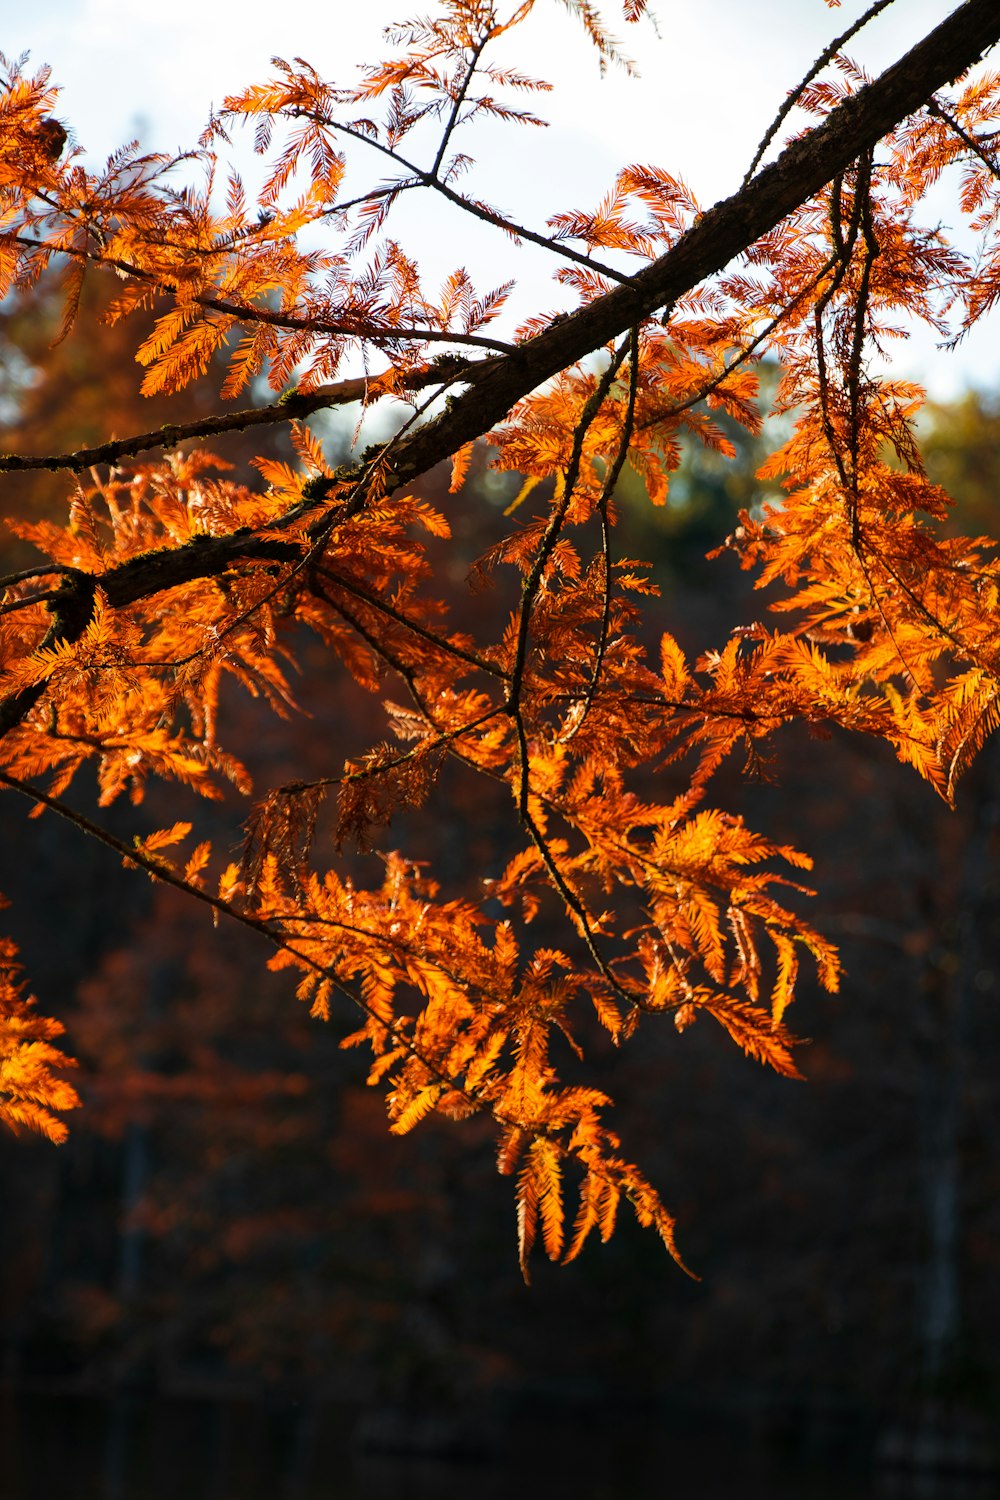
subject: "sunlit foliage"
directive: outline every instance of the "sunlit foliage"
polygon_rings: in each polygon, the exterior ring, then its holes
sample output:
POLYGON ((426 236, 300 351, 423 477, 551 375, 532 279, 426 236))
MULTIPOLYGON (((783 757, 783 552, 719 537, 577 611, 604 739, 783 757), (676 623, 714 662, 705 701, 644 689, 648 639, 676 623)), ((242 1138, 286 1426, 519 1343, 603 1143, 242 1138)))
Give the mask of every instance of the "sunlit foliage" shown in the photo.
MULTIPOLYGON (((592 1233, 608 1239, 623 1200, 679 1260, 670 1214, 606 1121, 610 1100, 581 1073, 597 1024, 621 1045, 659 1018, 684 1029, 708 1016, 748 1055, 790 1077, 799 1076, 787 1020, 803 960, 828 990, 839 984, 836 952, 800 913, 810 858, 710 804, 712 773, 733 753, 754 768, 781 727, 797 720, 884 739, 946 798, 999 719, 997 558, 992 544, 944 529, 950 498, 927 478, 914 435, 920 389, 876 372, 874 358, 907 317, 961 333, 1000 297, 999 76, 982 70, 952 84, 1000 34, 995 5, 971 0, 891 74, 870 85, 841 54, 824 58, 795 95, 814 128, 707 213, 680 179, 638 153, 594 209, 556 208, 538 231, 463 190, 470 127, 482 117, 529 129, 547 84, 493 60, 534 6, 447 0, 433 16, 389 29, 386 59, 363 68, 358 84, 325 81, 306 62, 276 60, 271 78, 227 99, 194 152, 174 160, 125 147, 94 173, 69 146, 49 77, 8 63, 0 107, 0 293, 16 295, 54 265, 63 268, 67 334, 87 275, 116 277, 110 320, 152 310, 156 326, 137 348, 147 393, 172 393, 224 361, 223 397, 269 383, 272 403, 63 455, 5 455, 0 466, 75 473, 62 523, 21 517, 11 529, 38 550, 38 566, 6 578, 0 617, 0 783, 71 819, 147 872, 265 936, 317 1018, 356 1008, 361 1021, 344 1045, 366 1044, 397 1134, 432 1113, 493 1116, 500 1170, 515 1177, 521 1268, 538 1240, 552 1259, 572 1260, 592 1233), (777 624, 751 621, 692 661, 658 620, 657 592, 642 563, 615 555, 616 483, 629 463, 663 505, 686 440, 729 452, 718 412, 758 435, 757 361, 781 362, 776 408, 795 422, 760 474, 783 483, 785 500, 741 515, 727 544, 773 593, 777 624), (255 791, 218 708, 224 678, 294 715, 291 668, 305 628, 324 644, 333 669, 386 698, 387 736, 323 778, 255 791), (398 201, 414 194, 545 249, 577 311, 498 333, 512 283, 478 289, 460 265, 434 288, 392 230, 398 201), (451 459, 455 490, 464 484, 474 441, 521 479, 507 534, 476 566, 479 583, 512 569, 520 597, 496 635, 452 628, 448 576, 436 566, 449 523, 411 489, 432 464, 451 459), (507 788, 519 849, 501 873, 472 872, 463 897, 446 896, 419 848, 389 853, 396 812, 434 799, 445 763, 507 788), (102 803, 141 799, 151 776, 210 798, 228 781, 253 800, 242 861, 224 864, 188 818, 128 846, 64 800, 81 766, 95 767, 102 803), (412 403, 399 433, 334 471, 303 419, 319 409, 389 397, 412 403), (291 424, 298 464, 262 459, 250 477, 184 442, 266 422, 291 424), (925 196, 946 170, 959 173, 962 207, 981 244, 971 260, 920 217, 925 196), (376 841, 385 875, 365 890, 312 837, 323 799, 336 793, 340 846, 376 841), (220 161, 233 133, 248 122, 268 169, 256 199, 220 161), (560 910, 562 947, 533 944, 533 923, 560 910)), ((75 1095, 53 1070, 55 1024, 34 1017, 7 982, 0 1114, 58 1137, 75 1095)), ((623 54, 587 0, 567 0, 606 64, 623 54)))

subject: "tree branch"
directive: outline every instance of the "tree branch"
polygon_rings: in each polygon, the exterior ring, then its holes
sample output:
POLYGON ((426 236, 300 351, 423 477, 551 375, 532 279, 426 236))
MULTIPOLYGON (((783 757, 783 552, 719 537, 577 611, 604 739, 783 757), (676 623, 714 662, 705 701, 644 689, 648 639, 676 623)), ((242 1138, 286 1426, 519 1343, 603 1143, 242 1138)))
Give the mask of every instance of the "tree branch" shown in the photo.
MULTIPOLYGON (((216 414, 181 424, 166 424, 159 429, 91 447, 60 454, 33 456, 0 453, 0 473, 39 470, 80 472, 96 464, 113 465, 124 459, 157 449, 172 449, 188 439, 211 437, 256 426, 303 419, 318 411, 362 401, 394 372, 389 370, 378 376, 352 378, 320 386, 308 392, 289 391, 275 402, 263 406, 216 414)), ((411 391, 469 376, 470 363, 459 356, 443 355, 430 364, 405 373, 399 383, 404 390, 411 391)), ((395 394, 390 389, 379 394, 395 394)))
MULTIPOLYGON (((202 578, 219 576, 237 561, 254 560, 297 562, 303 555, 303 544, 259 537, 248 527, 221 537, 196 537, 179 548, 166 548, 137 556, 98 576, 79 570, 66 570, 66 577, 48 604, 54 618, 41 644, 41 648, 78 641, 92 619, 96 590, 101 589, 113 607, 122 608, 150 595, 202 578)), ((0 700, 0 738, 21 723, 43 694, 48 684, 44 679, 0 700)))
POLYGON ((393 464, 400 483, 407 483, 492 428, 524 395, 677 299, 723 268, 851 164, 907 116, 923 106, 937 90, 963 73, 1000 39, 1000 11, 995 0, 969 0, 874 81, 836 107, 818 127, 792 143, 742 189, 705 213, 664 255, 634 275, 629 285, 618 287, 559 322, 511 354, 488 362, 473 390, 452 399, 446 411, 395 448, 393 464))

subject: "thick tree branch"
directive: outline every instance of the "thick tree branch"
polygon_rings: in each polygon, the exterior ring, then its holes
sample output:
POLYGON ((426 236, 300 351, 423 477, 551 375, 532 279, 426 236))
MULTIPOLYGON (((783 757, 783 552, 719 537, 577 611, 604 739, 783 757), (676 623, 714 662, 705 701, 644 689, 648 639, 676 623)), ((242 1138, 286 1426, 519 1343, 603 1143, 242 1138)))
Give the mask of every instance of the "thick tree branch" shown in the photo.
POLYGON ((969 0, 871 84, 844 101, 815 129, 791 144, 740 191, 707 211, 663 256, 602 297, 546 330, 514 353, 488 361, 478 370, 475 388, 453 399, 444 413, 395 447, 392 463, 401 483, 407 483, 495 426, 520 398, 720 271, 911 114, 972 65, 1000 39, 1000 7, 995 0, 969 0))
MULTIPOLYGON (((123 608, 149 596, 206 577, 219 577, 237 562, 258 560, 298 562, 304 553, 302 543, 259 537, 248 527, 226 536, 195 538, 182 546, 141 554, 100 575, 70 569, 48 605, 54 618, 41 644, 42 648, 79 641, 92 618, 96 591, 99 587, 114 608, 123 608)), ((0 738, 21 723, 43 694, 48 684, 44 679, 0 700, 0 738)))

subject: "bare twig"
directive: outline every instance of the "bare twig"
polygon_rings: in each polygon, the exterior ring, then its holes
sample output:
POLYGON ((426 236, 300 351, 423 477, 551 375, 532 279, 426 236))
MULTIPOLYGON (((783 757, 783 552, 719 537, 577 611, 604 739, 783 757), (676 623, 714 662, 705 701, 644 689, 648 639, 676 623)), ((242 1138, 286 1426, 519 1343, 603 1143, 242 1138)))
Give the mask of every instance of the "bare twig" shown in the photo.
POLYGON ((936 98, 931 98, 926 105, 927 112, 943 121, 963 142, 967 147, 983 164, 994 177, 1000 180, 1000 167, 995 159, 986 152, 979 141, 965 129, 955 117, 939 103, 936 98))
POLYGON ((874 0, 873 4, 849 27, 832 41, 812 65, 803 79, 789 94, 765 133, 744 176, 742 186, 746 186, 753 176, 762 158, 784 121, 813 80, 851 38, 855 35, 872 19, 891 4, 894 0, 874 0))

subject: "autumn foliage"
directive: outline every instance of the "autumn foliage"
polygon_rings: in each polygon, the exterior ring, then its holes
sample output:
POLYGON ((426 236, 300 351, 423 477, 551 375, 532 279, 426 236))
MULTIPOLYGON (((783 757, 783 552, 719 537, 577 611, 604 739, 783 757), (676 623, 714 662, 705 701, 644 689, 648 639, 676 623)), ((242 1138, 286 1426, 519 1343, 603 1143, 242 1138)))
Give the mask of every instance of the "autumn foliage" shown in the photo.
MULTIPOLYGON (((125 147, 99 173, 84 169, 47 75, 8 64, 0 110, 0 277, 13 297, 59 266, 69 334, 86 277, 111 278, 110 321, 156 315, 136 353, 148 395, 169 395, 222 365, 221 398, 271 387, 270 401, 65 454, 0 456, 0 469, 67 471, 66 517, 7 522, 39 561, 5 579, 0 618, 0 783, 115 849, 126 861, 266 939, 315 1017, 357 1016, 343 1044, 371 1050, 369 1081, 386 1089, 390 1130, 403 1134, 429 1114, 493 1117, 501 1172, 515 1176, 521 1268, 538 1239, 551 1259, 573 1260, 591 1234, 609 1238, 623 1200, 679 1260, 671 1216, 608 1124, 609 1097, 585 1073, 595 1029, 640 1047, 644 1027, 712 1018, 746 1054, 790 1077, 799 1076, 788 1018, 802 964, 830 991, 840 980, 836 950, 801 914, 811 859, 712 804, 712 773, 734 754, 753 772, 784 725, 798 721, 884 740, 947 800, 1000 717, 995 544, 948 531, 949 496, 927 479, 914 433, 922 391, 878 370, 878 355, 908 317, 958 337, 1000 298, 1000 74, 971 69, 1000 34, 994 3, 971 0, 884 77, 869 83, 834 44, 794 95, 807 125, 770 166, 753 161, 736 196, 706 211, 662 164, 627 165, 594 210, 555 210, 537 231, 462 189, 474 121, 538 124, 522 102, 546 86, 492 56, 509 52, 534 5, 448 0, 433 17, 390 29, 388 58, 334 84, 297 59, 223 104, 194 152, 175 160, 125 147), (616 554, 617 486, 627 463, 662 506, 686 441, 728 452, 718 412, 759 434, 758 361, 781 363, 776 406, 790 432, 760 473, 783 484, 785 499, 741 515, 727 544, 768 592, 773 621, 749 621, 690 660, 666 627, 644 563, 616 554), (226 730, 226 678, 291 718, 304 640, 321 642, 330 668, 384 698, 386 734, 319 778, 256 788, 226 730), (492 227, 503 244, 528 240, 548 250, 570 314, 539 313, 499 336, 511 283, 483 291, 459 267, 433 289, 393 232, 396 204, 417 194, 492 227), (473 568, 476 588, 514 576, 518 600, 495 633, 456 628, 446 518, 412 491, 419 475, 446 459, 461 490, 478 439, 520 482, 505 535, 473 568), (450 894, 419 848, 393 848, 396 814, 434 801, 447 763, 506 792, 517 851, 500 873, 469 871, 462 895, 450 894), (84 766, 96 772, 100 804, 141 800, 152 777, 175 786, 178 822, 128 843, 78 808, 72 783, 84 766), (306 419, 322 409, 391 399, 402 412, 393 435, 333 469, 306 419), (248 798, 245 849, 236 862, 197 831, 197 797, 217 798, 226 782, 248 798), (970 257, 921 216, 925 197, 945 171, 958 175, 961 208, 980 244, 970 257), (262 458, 242 476, 225 462, 228 432, 289 424, 298 462, 262 458), (254 199, 221 159, 245 124, 269 167, 254 199), (379 850, 383 875, 366 888, 352 875, 351 849, 379 850), (335 797, 337 852, 313 833, 335 797)), ((0 1115, 59 1139, 74 1098, 51 1040, 61 1028, 27 1008, 6 948, 0 966, 0 1115)), ((618 50, 586 0, 567 1, 608 64, 618 50)))

